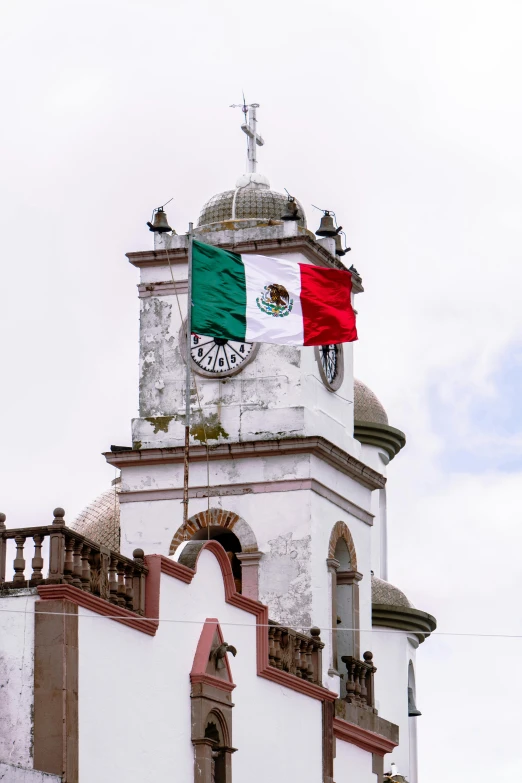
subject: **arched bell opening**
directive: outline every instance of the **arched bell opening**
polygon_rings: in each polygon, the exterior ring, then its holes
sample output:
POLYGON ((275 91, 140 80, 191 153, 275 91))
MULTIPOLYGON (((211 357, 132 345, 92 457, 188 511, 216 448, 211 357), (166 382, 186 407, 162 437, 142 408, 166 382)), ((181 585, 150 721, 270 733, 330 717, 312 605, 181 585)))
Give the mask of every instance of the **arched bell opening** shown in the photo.
POLYGON ((343 656, 359 657, 356 641, 356 619, 354 593, 354 581, 343 578, 345 574, 352 571, 348 549, 345 541, 341 538, 337 543, 334 557, 340 563, 336 575, 335 604, 337 632, 338 661, 341 661, 343 656))
POLYGON ((186 526, 180 526, 174 535, 169 550, 171 556, 175 554, 178 547, 185 541, 192 541, 217 540, 224 548, 230 561, 236 589, 245 596, 257 600, 259 596, 259 564, 262 554, 258 549, 256 538, 252 529, 244 519, 234 512, 219 508, 211 508, 189 517, 186 526))
POLYGON ((359 582, 363 577, 357 570, 357 560, 353 540, 349 530, 345 523, 337 522, 332 531, 327 562, 331 576, 332 616, 332 650, 331 667, 333 672, 343 676, 341 680, 341 699, 346 695, 346 677, 348 658, 360 659, 359 593, 359 582))
POLYGON ((189 539, 193 541, 214 540, 219 542, 224 548, 231 565, 233 576, 237 592, 242 592, 242 568, 240 560, 237 555, 242 553, 242 549, 241 544, 237 536, 231 531, 219 525, 211 525, 210 527, 198 529, 189 539))

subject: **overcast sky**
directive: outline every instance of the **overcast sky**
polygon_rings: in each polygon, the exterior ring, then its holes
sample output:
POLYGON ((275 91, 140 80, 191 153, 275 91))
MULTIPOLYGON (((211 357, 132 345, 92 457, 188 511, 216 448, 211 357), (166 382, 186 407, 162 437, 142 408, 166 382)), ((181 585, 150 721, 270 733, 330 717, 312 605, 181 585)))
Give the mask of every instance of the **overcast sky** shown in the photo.
MULTIPOLYGON (((239 110, 227 108, 245 97, 260 103, 259 128, 267 143, 259 154, 259 167, 278 191, 286 187, 303 202, 312 229, 319 220, 312 203, 335 210, 353 249, 349 259, 361 273, 366 293, 358 298, 360 340, 356 347, 356 375, 370 385, 387 408, 391 424, 407 432, 408 446, 389 468, 390 576, 418 607, 437 615, 440 631, 521 634, 522 324, 522 163, 521 0, 397 0, 245 3, 238 0, 96 0, 69 2, 3 2, 0 35, 2 121, 0 125, 2 278, 0 508, 8 514, 8 526, 50 522, 55 505, 64 505, 69 520, 115 476, 100 454, 113 443, 130 444, 130 420, 137 412, 138 309, 136 272, 123 254, 152 247, 146 225, 153 207, 174 197, 167 211, 171 225, 183 233, 210 195, 232 187, 245 165, 239 110)), ((522 639, 441 636, 429 639, 419 650, 417 673, 421 783, 502 782, 519 778, 522 762, 520 727, 522 639)))

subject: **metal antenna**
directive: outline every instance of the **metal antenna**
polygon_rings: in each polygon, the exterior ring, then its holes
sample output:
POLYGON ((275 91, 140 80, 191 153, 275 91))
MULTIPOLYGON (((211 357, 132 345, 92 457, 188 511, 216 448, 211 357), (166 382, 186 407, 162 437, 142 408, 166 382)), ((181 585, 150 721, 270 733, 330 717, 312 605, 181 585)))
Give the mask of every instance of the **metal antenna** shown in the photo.
POLYGON ((245 98, 243 92, 243 103, 230 105, 231 108, 241 108, 244 114, 245 118, 241 128, 248 138, 247 147, 248 171, 250 173, 256 172, 257 163, 256 152, 256 146, 264 146, 264 140, 257 132, 257 124, 256 109, 260 106, 258 103, 246 104, 245 98))

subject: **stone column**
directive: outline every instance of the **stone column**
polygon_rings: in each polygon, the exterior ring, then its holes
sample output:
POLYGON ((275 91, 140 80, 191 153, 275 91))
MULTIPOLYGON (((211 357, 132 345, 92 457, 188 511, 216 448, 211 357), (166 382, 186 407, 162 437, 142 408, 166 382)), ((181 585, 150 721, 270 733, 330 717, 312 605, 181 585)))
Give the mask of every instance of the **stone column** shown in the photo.
POLYGON ((236 556, 241 563, 242 573, 242 595, 255 600, 259 600, 259 563, 264 553, 258 551, 250 553, 237 553, 236 556))

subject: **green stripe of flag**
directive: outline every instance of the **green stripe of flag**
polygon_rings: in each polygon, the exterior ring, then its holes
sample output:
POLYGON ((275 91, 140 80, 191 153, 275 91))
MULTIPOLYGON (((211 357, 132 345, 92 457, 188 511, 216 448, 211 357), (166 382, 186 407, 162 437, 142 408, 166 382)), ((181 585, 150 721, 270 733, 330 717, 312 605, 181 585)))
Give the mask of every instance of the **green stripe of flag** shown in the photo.
POLYGON ((246 284, 244 267, 241 256, 219 248, 194 241, 192 261, 192 318, 191 329, 193 333, 235 340, 244 341, 246 332, 246 284))

